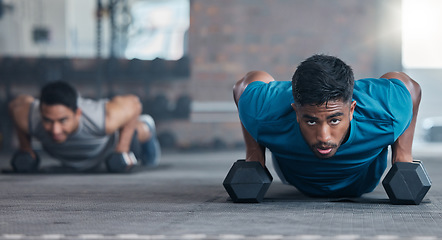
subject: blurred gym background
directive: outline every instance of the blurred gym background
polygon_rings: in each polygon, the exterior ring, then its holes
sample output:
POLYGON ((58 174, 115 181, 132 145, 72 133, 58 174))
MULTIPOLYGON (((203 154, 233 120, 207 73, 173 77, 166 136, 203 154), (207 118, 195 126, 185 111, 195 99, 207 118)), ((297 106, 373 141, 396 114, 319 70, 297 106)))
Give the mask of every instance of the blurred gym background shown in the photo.
POLYGON ((232 85, 249 70, 265 70, 279 80, 289 80, 299 62, 317 52, 338 56, 354 68, 355 78, 378 77, 389 71, 405 71, 422 85, 423 95, 415 141, 432 142, 442 141, 441 125, 436 117, 441 116, 442 43, 442 2, 437 0, 191 0, 0 0, 0 151, 8 151, 17 146, 7 111, 7 103, 15 96, 22 93, 38 96, 39 88, 47 82, 63 79, 73 84, 84 97, 95 98, 111 97, 119 94, 134 93, 142 99, 145 113, 151 114, 157 121, 159 137, 164 149, 177 150, 204 150, 242 148, 242 136, 235 106, 232 99, 232 85))

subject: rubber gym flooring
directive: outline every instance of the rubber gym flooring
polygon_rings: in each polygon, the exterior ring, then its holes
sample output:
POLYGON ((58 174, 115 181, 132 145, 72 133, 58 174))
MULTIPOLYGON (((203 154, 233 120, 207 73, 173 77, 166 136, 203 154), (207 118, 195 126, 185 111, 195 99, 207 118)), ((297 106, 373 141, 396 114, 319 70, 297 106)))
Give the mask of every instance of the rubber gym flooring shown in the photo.
MULTIPOLYGON (((271 166, 268 167, 275 178, 263 202, 258 204, 235 204, 230 201, 222 185, 224 177, 235 160, 244 157, 244 152, 239 150, 224 152, 175 152, 163 153, 161 165, 157 168, 125 174, 93 173, 66 173, 49 168, 54 164, 53 160, 42 154, 44 172, 33 174, 15 174, 4 172, 0 174, 0 239, 269 239, 435 239, 442 238, 442 188, 440 184, 442 176, 441 146, 435 146, 415 151, 415 157, 421 159, 430 175, 433 183, 432 188, 419 206, 412 205, 402 206, 390 204, 381 184, 373 192, 356 199, 318 199, 305 197, 292 187, 282 184, 271 166)), ((10 154, 0 153, 0 165, 3 169, 8 167, 10 154)))

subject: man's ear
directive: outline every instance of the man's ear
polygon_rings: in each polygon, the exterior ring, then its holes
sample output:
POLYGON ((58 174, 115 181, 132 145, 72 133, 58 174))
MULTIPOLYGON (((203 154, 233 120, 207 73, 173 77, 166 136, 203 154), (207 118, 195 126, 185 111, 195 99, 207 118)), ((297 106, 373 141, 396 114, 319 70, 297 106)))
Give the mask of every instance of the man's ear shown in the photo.
POLYGON ((356 101, 352 101, 350 108, 350 112, 349 116, 350 118, 350 122, 353 118, 353 114, 357 103, 356 101))
POLYGON ((82 112, 80 108, 77 108, 76 112, 75 110, 75 116, 78 120, 81 116, 82 114, 82 112))
POLYGON ((299 124, 299 115, 297 111, 297 107, 296 107, 295 103, 291 103, 291 105, 293 109, 296 113, 297 121, 299 124))

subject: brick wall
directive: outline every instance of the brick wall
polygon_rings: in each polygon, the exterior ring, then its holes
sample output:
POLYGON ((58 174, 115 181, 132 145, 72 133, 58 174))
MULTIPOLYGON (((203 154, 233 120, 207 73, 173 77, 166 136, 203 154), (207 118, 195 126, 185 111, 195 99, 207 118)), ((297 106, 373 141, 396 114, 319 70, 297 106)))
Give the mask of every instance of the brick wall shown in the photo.
MULTIPOLYGON (((219 0, 191 0, 190 48, 190 54, 193 60, 192 65, 193 96, 200 101, 213 100, 223 101, 231 99, 231 88, 234 82, 242 77, 249 70, 264 70, 268 72, 278 80, 289 80, 299 62, 315 53, 322 53, 334 55, 340 57, 354 68, 356 77, 363 77, 372 76, 377 70, 376 62, 379 57, 379 48, 384 40, 395 41, 401 34, 392 32, 393 36, 379 36, 383 26, 388 26, 391 20, 385 16, 379 17, 385 9, 391 6, 376 0, 360 1, 354 0, 219 0)), ((388 1, 391 3, 395 2, 400 11, 399 1, 388 1)))

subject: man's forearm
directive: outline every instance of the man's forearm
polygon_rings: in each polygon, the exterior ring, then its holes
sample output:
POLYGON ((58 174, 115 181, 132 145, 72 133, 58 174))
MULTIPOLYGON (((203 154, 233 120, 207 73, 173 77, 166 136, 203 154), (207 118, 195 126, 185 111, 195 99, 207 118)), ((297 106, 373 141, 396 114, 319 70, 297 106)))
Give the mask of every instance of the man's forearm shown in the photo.
POLYGON ((119 133, 119 140, 115 149, 116 152, 121 152, 121 153, 125 152, 129 152, 132 139, 136 127, 137 119, 138 118, 134 118, 126 124, 120 128, 119 133))
POLYGON ((19 144, 19 148, 22 152, 23 151, 30 153, 33 158, 34 158, 35 160, 36 156, 32 148, 32 146, 31 137, 26 133, 16 128, 17 136, 19 144))
POLYGON ((414 104, 413 109, 413 115, 412 120, 406 131, 400 136, 392 146, 392 163, 399 162, 411 162, 413 161, 412 152, 412 146, 413 142, 416 123, 419 104, 414 104))
POLYGON ((246 161, 256 161, 260 162, 262 166, 265 166, 265 147, 262 146, 257 143, 241 123, 242 130, 245 143, 246 147, 246 161))
POLYGON ((116 152, 129 152, 132 139, 135 130, 139 115, 141 114, 142 109, 142 105, 139 100, 137 96, 128 94, 130 95, 118 96, 114 97, 113 99, 106 104, 106 133, 111 134, 115 132, 115 131, 119 131, 119 141, 115 149, 116 152))

